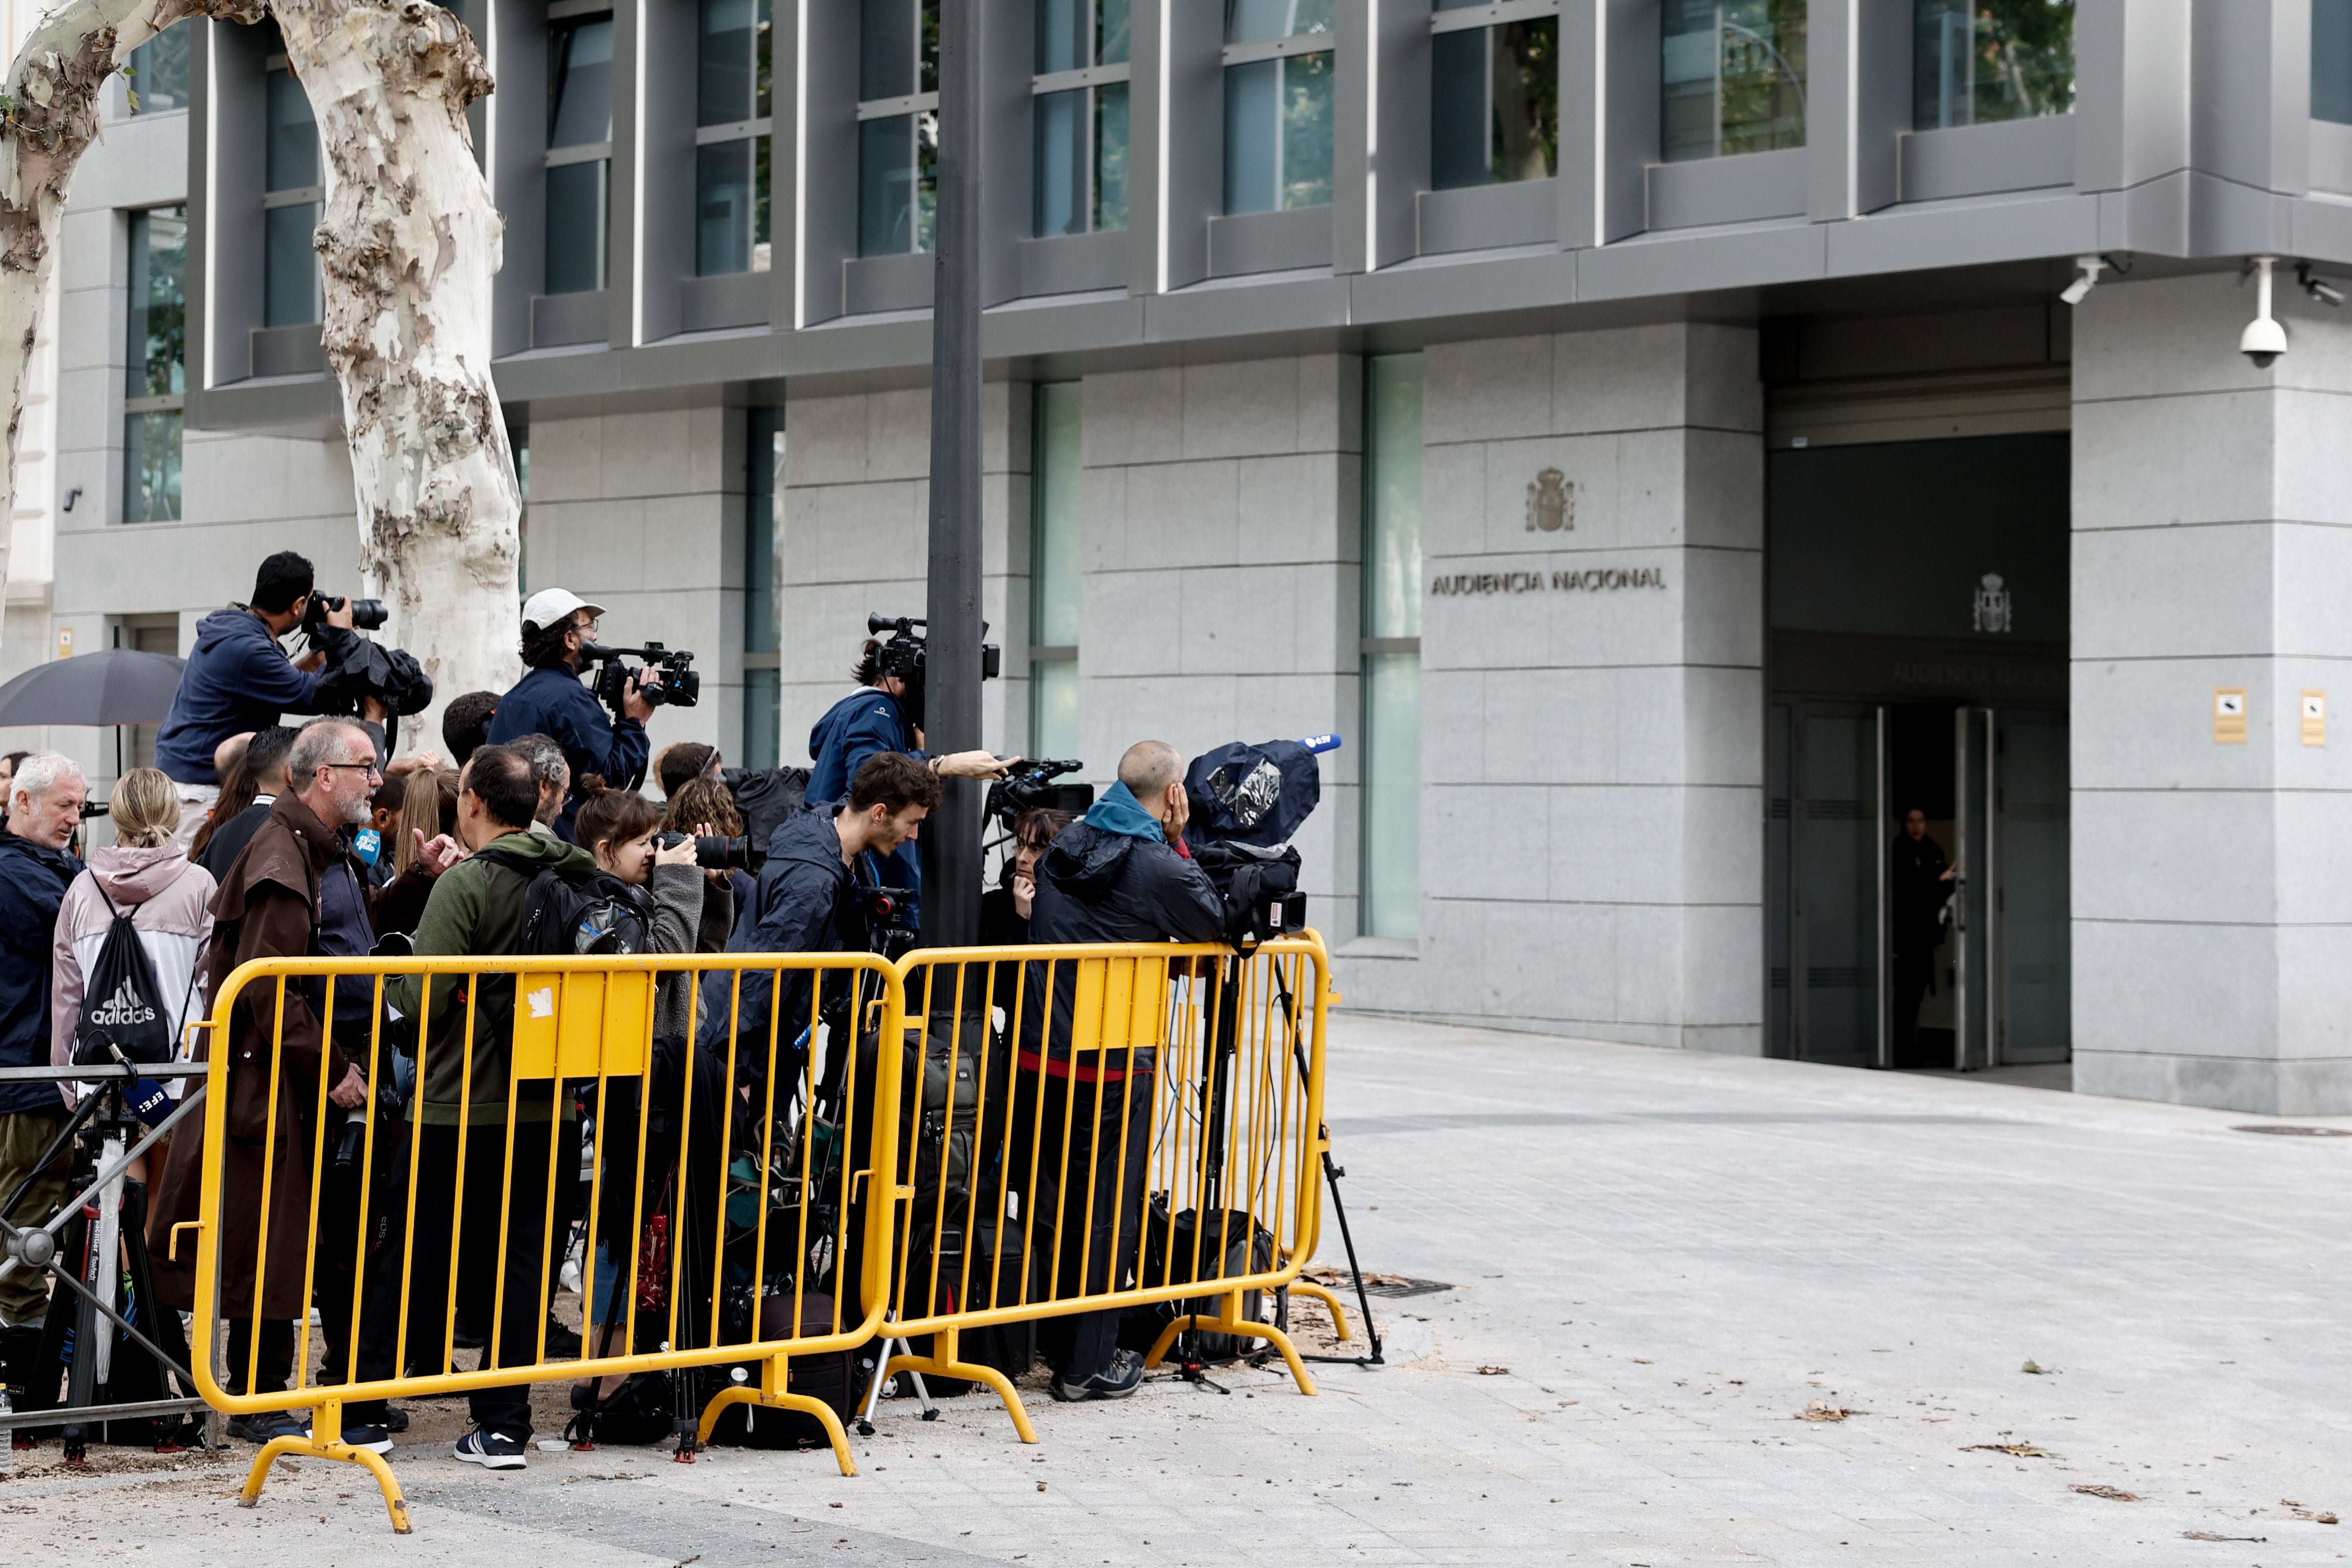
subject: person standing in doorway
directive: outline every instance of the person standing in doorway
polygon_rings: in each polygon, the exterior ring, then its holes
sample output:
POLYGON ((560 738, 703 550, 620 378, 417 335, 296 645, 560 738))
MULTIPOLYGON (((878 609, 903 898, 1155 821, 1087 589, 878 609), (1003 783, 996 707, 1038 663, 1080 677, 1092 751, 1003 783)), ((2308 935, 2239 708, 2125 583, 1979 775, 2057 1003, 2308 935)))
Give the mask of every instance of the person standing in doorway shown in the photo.
POLYGON ((1957 871, 1937 842, 1927 836, 1925 811, 1915 806, 1905 813, 1890 855, 1891 937, 1894 1002, 1895 1065, 1911 1065, 1915 1059, 1917 1020, 1924 998, 1934 992, 1936 952, 1945 941, 1944 911, 1957 871))

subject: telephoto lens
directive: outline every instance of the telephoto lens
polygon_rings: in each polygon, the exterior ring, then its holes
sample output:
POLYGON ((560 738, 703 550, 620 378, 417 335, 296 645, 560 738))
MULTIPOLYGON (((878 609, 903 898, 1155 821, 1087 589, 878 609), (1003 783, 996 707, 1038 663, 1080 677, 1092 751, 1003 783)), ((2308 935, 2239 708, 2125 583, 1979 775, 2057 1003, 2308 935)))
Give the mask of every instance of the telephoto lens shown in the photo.
POLYGON ((756 871, 766 857, 753 850, 748 837, 702 836, 696 838, 697 862, 704 869, 756 871))

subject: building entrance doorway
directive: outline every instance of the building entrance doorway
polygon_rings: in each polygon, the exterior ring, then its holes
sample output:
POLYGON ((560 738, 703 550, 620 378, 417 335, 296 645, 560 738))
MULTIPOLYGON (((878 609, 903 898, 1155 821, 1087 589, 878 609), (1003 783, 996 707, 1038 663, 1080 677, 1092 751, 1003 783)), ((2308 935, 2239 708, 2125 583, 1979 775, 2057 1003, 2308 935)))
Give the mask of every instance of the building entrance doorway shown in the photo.
POLYGON ((1768 1039, 1771 1054, 1856 1067, 1961 1069, 2068 1061, 2071 1034, 2065 621, 2066 489, 2064 437, 2043 435, 1774 453, 1770 546, 1772 627, 1767 740, 1768 1039))
POLYGON ((2063 710, 1927 703, 1795 700, 1772 705, 1768 763, 1773 805, 1769 848, 1773 886, 1772 1037, 1783 1054, 1804 1059, 1877 1068, 1969 1069, 2069 1059, 2066 724, 2063 710))

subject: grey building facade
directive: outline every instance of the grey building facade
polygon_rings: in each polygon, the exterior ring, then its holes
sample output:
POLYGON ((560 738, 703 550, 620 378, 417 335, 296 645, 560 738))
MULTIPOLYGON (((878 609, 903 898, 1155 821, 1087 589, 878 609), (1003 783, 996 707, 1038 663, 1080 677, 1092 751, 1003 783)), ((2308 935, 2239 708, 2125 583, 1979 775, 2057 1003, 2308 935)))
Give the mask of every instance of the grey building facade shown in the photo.
MULTIPOLYGON (((1109 769, 1125 744, 1345 733, 1300 848, 1349 1006, 1629 1042, 1875 1066, 2071 1063, 2077 1089, 2301 1114, 2352 1109, 2352 766, 2326 713, 2352 641, 2352 335, 2329 281, 2352 272, 2352 5, 2320 0, 986 0, 987 614, 1007 657, 985 708, 991 744, 1109 769), (2238 351, 2267 257, 2285 353, 2260 366, 2238 351), (1912 809, 1959 875, 1923 892, 1896 838, 1912 809)), ((499 384, 527 464, 526 580, 599 599, 611 634, 695 648, 706 700, 654 725, 755 763, 801 760, 810 722, 844 692, 867 612, 919 612, 926 497, 933 8, 927 0, 467 0, 499 89, 475 110, 476 141, 509 227, 496 308, 499 384)), ((331 585, 356 581, 350 496, 307 246, 321 178, 306 105, 265 27, 186 24, 184 110, 120 103, 68 217, 59 390, 54 626, 77 644, 184 642, 270 548, 301 547, 331 585)), ((59 734, 110 772, 115 739, 59 734)))

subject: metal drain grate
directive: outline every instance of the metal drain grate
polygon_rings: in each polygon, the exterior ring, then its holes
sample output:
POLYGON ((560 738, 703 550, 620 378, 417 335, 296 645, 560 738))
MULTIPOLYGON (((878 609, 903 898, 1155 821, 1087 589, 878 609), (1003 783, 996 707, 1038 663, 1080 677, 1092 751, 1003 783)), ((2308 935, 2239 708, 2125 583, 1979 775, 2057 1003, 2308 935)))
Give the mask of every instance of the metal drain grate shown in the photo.
POLYGON ((2247 1132, 2290 1136, 2316 1137, 2352 1137, 2352 1129, 2317 1126, 2256 1124, 2233 1126, 2231 1130, 2247 1132))

